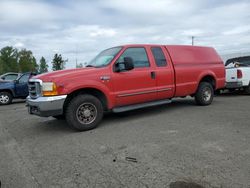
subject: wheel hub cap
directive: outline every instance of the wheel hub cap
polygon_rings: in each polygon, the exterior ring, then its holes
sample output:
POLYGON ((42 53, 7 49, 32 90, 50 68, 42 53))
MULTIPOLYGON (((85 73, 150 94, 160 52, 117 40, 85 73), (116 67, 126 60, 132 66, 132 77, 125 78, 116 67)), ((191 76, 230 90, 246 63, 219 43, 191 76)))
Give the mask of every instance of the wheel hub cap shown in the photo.
POLYGON ((9 101, 9 97, 6 95, 1 95, 0 98, 0 102, 5 104, 6 103, 9 101))
POLYGON ((203 97, 205 101, 209 101, 211 97, 212 94, 210 89, 208 88, 206 88, 204 92, 203 97))
POLYGON ((91 115, 91 111, 88 109, 86 110, 84 110, 83 114, 85 117, 89 117, 91 115))
POLYGON ((91 123, 96 119, 97 115, 97 110, 94 104, 90 103, 84 103, 80 105, 77 110, 76 113, 77 120, 82 124, 89 124, 91 123))

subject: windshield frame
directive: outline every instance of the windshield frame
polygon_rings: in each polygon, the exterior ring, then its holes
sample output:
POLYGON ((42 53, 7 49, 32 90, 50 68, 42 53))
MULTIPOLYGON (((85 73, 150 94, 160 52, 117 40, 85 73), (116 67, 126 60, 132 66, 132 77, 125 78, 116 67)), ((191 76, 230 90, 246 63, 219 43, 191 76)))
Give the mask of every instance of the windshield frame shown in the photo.
POLYGON ((102 51, 95 56, 86 66, 87 67, 91 67, 100 68, 105 67, 111 64, 112 62, 122 50, 123 48, 123 46, 118 46, 110 48, 109 48, 102 51), (100 55, 102 54, 109 50, 113 50, 111 49, 117 49, 117 51, 113 56, 113 58, 108 61, 108 63, 101 65, 95 65, 94 62, 96 62, 96 59, 102 56, 100 55))

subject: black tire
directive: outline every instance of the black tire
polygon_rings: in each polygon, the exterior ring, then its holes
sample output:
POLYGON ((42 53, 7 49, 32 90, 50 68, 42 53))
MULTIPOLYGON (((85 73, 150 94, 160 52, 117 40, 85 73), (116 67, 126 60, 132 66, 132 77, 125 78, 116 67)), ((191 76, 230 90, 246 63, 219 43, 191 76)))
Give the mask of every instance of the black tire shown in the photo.
POLYGON ((100 100, 94 96, 86 94, 82 94, 84 95, 79 95, 73 98, 67 106, 65 115, 67 123, 73 128, 80 131, 85 131, 93 129, 97 127, 99 123, 102 119, 104 111, 103 108, 102 104, 100 100))
POLYGON ((245 86, 244 90, 246 94, 250 94, 250 85, 246 87, 245 86))
POLYGON ((6 91, 2 91, 4 92, 0 92, 0 105, 7 105, 12 103, 13 98, 12 94, 6 91))
POLYGON ((236 91, 236 89, 234 88, 230 88, 228 89, 230 93, 232 93, 236 91))
POLYGON ((212 103, 214 95, 214 90, 211 84, 207 82, 201 82, 198 87, 198 89, 195 95, 195 100, 197 104, 202 106, 209 105, 212 103))
POLYGON ((52 117, 56 118, 54 119, 60 120, 64 120, 65 118, 65 116, 63 115, 57 115, 52 117))

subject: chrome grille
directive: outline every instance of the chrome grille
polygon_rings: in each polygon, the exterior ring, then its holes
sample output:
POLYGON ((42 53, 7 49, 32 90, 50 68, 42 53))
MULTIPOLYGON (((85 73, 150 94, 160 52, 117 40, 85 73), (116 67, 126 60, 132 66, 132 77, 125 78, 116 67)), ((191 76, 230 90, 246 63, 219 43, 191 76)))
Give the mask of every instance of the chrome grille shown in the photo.
POLYGON ((29 80, 28 86, 29 88, 29 96, 34 99, 39 97, 40 95, 41 97, 41 81, 37 80, 31 80, 33 79, 29 80))

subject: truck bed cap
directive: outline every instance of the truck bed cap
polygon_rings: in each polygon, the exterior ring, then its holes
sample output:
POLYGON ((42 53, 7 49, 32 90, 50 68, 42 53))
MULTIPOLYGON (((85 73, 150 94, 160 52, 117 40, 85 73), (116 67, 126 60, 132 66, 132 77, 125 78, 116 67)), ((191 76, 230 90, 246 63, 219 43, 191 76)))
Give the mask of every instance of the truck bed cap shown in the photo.
POLYGON ((165 45, 166 48, 170 54, 171 58, 172 58, 173 64, 177 65, 178 64, 188 64, 193 63, 191 64, 209 63, 216 63, 214 64, 220 63, 223 61, 222 60, 215 50, 213 49, 215 48, 207 47, 196 46, 178 45, 165 45))

